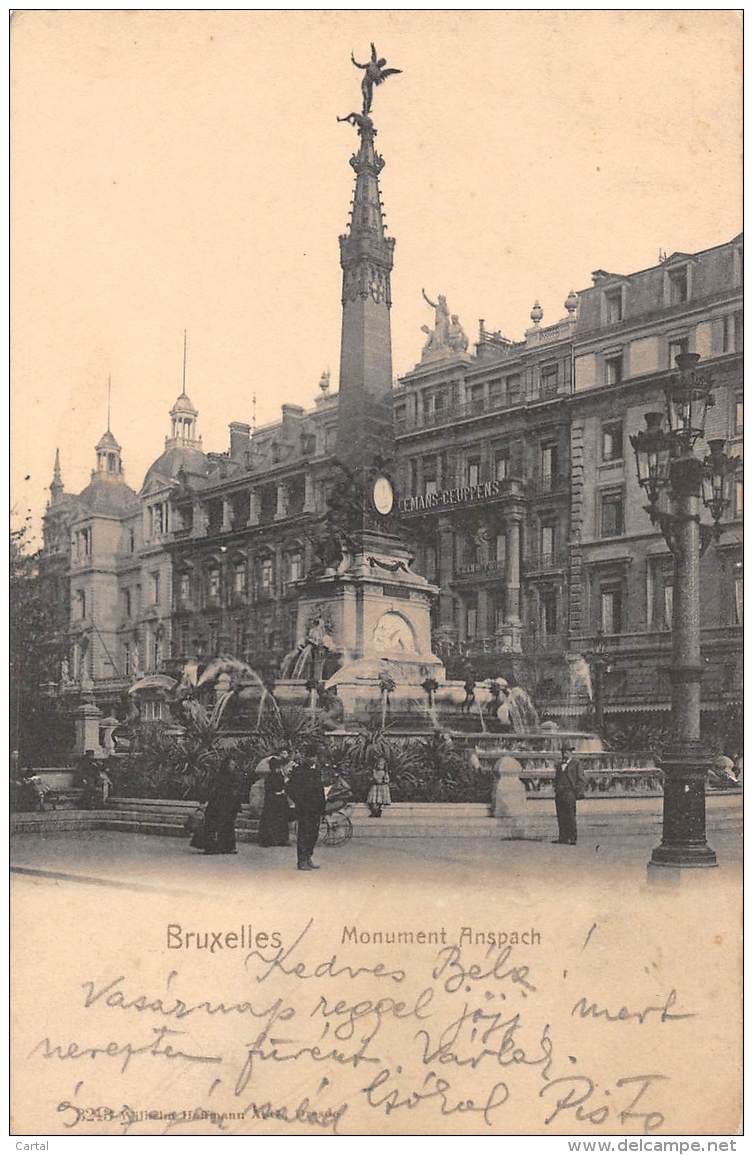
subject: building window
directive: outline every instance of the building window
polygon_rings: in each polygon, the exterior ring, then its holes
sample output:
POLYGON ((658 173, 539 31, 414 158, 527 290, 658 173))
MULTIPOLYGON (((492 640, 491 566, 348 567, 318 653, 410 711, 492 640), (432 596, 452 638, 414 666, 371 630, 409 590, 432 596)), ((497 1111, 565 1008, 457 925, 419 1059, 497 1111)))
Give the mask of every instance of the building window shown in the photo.
POLYGON ((609 635, 622 633, 622 592, 621 587, 616 586, 601 589, 601 614, 600 627, 603 633, 609 635))
POLYGON ((91 556, 91 528, 88 527, 77 532, 76 537, 76 551, 78 559, 91 556))
POLYGON ((504 565, 506 558, 506 535, 503 531, 496 534, 495 553, 495 557, 498 565, 504 565))
POLYGON ((508 394, 508 400, 510 405, 519 404, 521 397, 521 374, 513 374, 508 377, 506 382, 508 394))
POLYGON ((435 456, 422 458, 422 471, 424 486, 424 495, 429 495, 437 492, 437 460, 435 456))
POLYGON ((552 485, 557 476, 558 468, 558 448, 556 444, 549 444, 541 446, 541 474, 545 489, 551 488, 552 485))
POLYGON ((688 301, 689 291, 688 268, 686 266, 668 272, 669 290, 669 305, 675 305, 688 301))
POLYGON ((233 583, 234 594, 241 595, 246 591, 246 567, 244 562, 239 562, 234 566, 233 583))
POLYGON ((687 337, 671 339, 668 344, 668 360, 670 369, 677 369, 676 360, 677 356, 688 352, 689 343, 687 337))
POLYGON ((86 602, 86 592, 80 589, 76 594, 76 606, 78 618, 82 619, 86 618, 86 611, 87 607, 86 602))
POLYGON ((623 357, 622 352, 605 357, 605 376, 607 386, 613 386, 619 384, 623 378, 623 357))
POLYGON ((484 384, 474 384, 469 391, 469 397, 471 412, 475 414, 480 413, 484 411, 484 384))
POLYGON ((301 553, 297 551, 290 555, 288 563, 289 579, 291 583, 300 581, 303 576, 303 558, 301 553))
POLYGON ((601 503, 601 537, 620 537, 623 533, 623 497, 621 492, 617 493, 603 493, 601 503))
POLYGON ((744 495, 743 482, 742 478, 737 478, 735 484, 735 497, 734 501, 735 515, 738 517, 742 517, 743 513, 743 507, 744 495))
POLYGON ((557 592, 553 589, 544 589, 540 591, 540 633, 546 636, 551 636, 557 634, 557 592))
POLYGON ((735 434, 742 434, 743 430, 743 394, 738 394, 735 400, 734 417, 734 430, 735 434))
POLYGON ((123 671, 125 676, 130 676, 132 672, 132 655, 130 643, 126 642, 123 646, 123 671))
POLYGON ((555 552, 556 528, 554 524, 546 524, 541 526, 540 531, 540 556, 543 564, 551 564, 553 560, 555 552))
POLYGON ((220 590, 220 573, 219 568, 214 568, 209 570, 207 577, 207 591, 209 599, 215 599, 219 598, 220 590))
POLYGON ((663 628, 670 631, 673 627, 673 603, 674 585, 672 579, 665 581, 663 592, 663 628))
POLYGON ((505 449, 499 450, 495 453, 495 477, 497 481, 502 481, 508 479, 510 475, 510 464, 509 451, 505 449))
POLYGON ((154 644, 154 667, 156 671, 162 666, 164 646, 164 640, 162 631, 158 630, 155 635, 154 644))
POLYGON ((156 605, 160 605, 161 580, 161 576, 158 571, 151 574, 151 584, 152 604, 156 605))
POLYGON ((133 528, 129 528, 128 533, 128 552, 132 554, 135 550, 135 532, 133 528))
POLYGON ((476 486, 479 484, 480 474, 480 459, 476 458, 472 458, 468 460, 467 467, 467 484, 470 486, 476 486))
POLYGON ((611 421, 602 425, 602 460, 607 463, 623 459, 623 421, 611 421))
POLYGON ((504 390, 503 383, 500 377, 489 382, 489 405, 490 409, 495 409, 504 405, 504 390))
POLYGON ((132 614, 132 595, 130 589, 123 590, 124 614, 125 618, 131 618, 132 614))
POLYGON ((179 596, 182 601, 187 601, 190 599, 191 591, 191 581, 189 573, 184 573, 180 575, 179 582, 179 596))
POLYGON ((403 402, 403 404, 395 406, 394 415, 396 425, 401 425, 405 423, 406 419, 406 406, 403 402))
POLYGON ((208 636, 208 643, 210 656, 216 656, 219 650, 219 627, 215 622, 209 625, 208 636))
POLYGON ((179 623, 178 642, 179 652, 180 656, 188 656, 189 652, 189 624, 186 620, 179 623))
POLYGON ((477 607, 474 605, 466 607, 466 637, 470 640, 476 639, 477 634, 478 614, 477 607))
POLYGON ((623 320, 623 297, 622 288, 618 288, 605 293, 605 300, 606 324, 614 324, 623 320))
POLYGON ((735 599, 734 604, 734 621, 736 625, 743 626, 743 587, 744 579, 742 574, 735 575, 734 590, 735 599))
POLYGON ((261 562, 260 572, 261 578, 261 588, 263 592, 268 593, 272 592, 273 582, 273 562, 271 558, 264 558, 261 562))
POLYGON ((540 372, 541 388, 541 393, 544 398, 552 397, 557 394, 558 380, 558 366, 555 364, 542 367, 540 372))

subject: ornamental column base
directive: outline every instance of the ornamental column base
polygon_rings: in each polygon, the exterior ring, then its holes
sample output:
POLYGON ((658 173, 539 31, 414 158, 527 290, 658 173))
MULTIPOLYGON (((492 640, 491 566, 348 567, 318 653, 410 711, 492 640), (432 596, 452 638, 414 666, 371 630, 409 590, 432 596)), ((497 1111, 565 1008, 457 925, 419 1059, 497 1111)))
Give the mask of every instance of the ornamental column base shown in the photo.
POLYGON ((717 866, 716 854, 706 841, 705 800, 707 773, 712 763, 712 757, 702 743, 694 741, 677 741, 665 750, 659 764, 664 774, 663 832, 661 845, 654 849, 650 862, 651 867, 668 868, 707 868, 717 866))
POLYGON ((498 648, 500 652, 507 653, 522 653, 522 627, 520 623, 510 622, 504 622, 495 633, 498 640, 498 648))

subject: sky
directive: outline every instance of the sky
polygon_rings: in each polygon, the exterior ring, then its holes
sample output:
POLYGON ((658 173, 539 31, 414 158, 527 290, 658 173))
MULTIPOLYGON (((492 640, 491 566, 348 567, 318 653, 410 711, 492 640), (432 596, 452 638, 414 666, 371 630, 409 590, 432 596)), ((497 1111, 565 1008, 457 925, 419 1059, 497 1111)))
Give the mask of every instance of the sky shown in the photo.
POLYGON ((13 16, 11 35, 11 300, 11 497, 16 516, 42 516, 58 446, 67 492, 87 485, 96 442, 107 426, 107 379, 112 375, 112 429, 122 446, 127 480, 137 490, 169 431, 168 411, 181 389, 183 330, 188 330, 187 390, 197 409, 205 449, 227 450, 229 422, 251 420, 254 393, 258 425, 276 420, 283 402, 312 406, 325 367, 337 386, 341 310, 338 235, 345 229, 354 176, 347 161, 358 144, 354 128, 335 119, 360 108, 360 76, 349 58, 367 59, 371 39, 399 74, 376 89, 372 113, 386 166, 380 177, 388 230, 396 239, 392 292, 393 367, 398 376, 417 363, 431 314, 420 293, 444 293, 474 342, 480 320, 520 340, 536 298, 548 324, 562 317, 567 293, 588 286, 595 268, 627 273, 656 264, 659 251, 695 251, 728 241, 741 230, 741 17, 732 11, 294 12, 24 11, 13 16))

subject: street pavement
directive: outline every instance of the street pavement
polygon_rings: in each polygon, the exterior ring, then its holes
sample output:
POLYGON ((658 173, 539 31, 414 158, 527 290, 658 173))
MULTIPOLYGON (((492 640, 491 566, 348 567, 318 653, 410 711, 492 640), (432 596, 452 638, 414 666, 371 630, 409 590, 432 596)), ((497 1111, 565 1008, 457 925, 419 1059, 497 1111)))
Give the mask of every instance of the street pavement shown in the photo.
MULTIPOLYGON (((315 857, 321 868, 319 872, 299 875, 295 868, 295 847, 262 848, 253 844, 239 844, 237 856, 209 857, 191 850, 184 839, 108 831, 89 831, 15 835, 11 842, 11 868, 17 878, 32 878, 168 892, 215 893, 277 886, 284 878, 320 892, 357 883, 399 889, 407 883, 432 886, 440 875, 445 883, 460 887, 494 883, 533 895, 551 887, 572 885, 645 886, 646 865, 658 838, 654 831, 627 835, 604 826, 594 830, 585 828, 576 847, 553 845, 548 841, 505 841, 494 838, 355 838, 341 847, 318 846, 315 857)), ((701 872, 731 882, 740 874, 742 862, 742 813, 739 822, 728 822, 708 835, 721 864, 717 870, 701 872)), ((556 824, 553 820, 551 835, 556 838, 556 824)))

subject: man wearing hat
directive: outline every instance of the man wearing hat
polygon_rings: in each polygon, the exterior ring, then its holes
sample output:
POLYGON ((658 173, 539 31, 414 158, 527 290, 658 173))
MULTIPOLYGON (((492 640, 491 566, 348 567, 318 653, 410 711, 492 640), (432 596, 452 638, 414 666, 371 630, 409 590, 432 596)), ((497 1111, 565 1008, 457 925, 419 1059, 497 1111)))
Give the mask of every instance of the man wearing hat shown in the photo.
POLYGON ((584 798, 586 778, 578 758, 573 756, 574 747, 570 746, 562 746, 562 756, 556 769, 554 782, 555 802, 559 833, 558 838, 552 841, 558 844, 576 845, 577 841, 576 806, 578 800, 584 798))
POLYGON ((297 865, 299 870, 312 870, 320 868, 312 860, 312 854, 318 838, 321 818, 325 810, 325 798, 321 774, 315 758, 304 756, 295 766, 288 780, 286 790, 289 798, 293 800, 296 810, 298 827, 297 838, 297 865))

